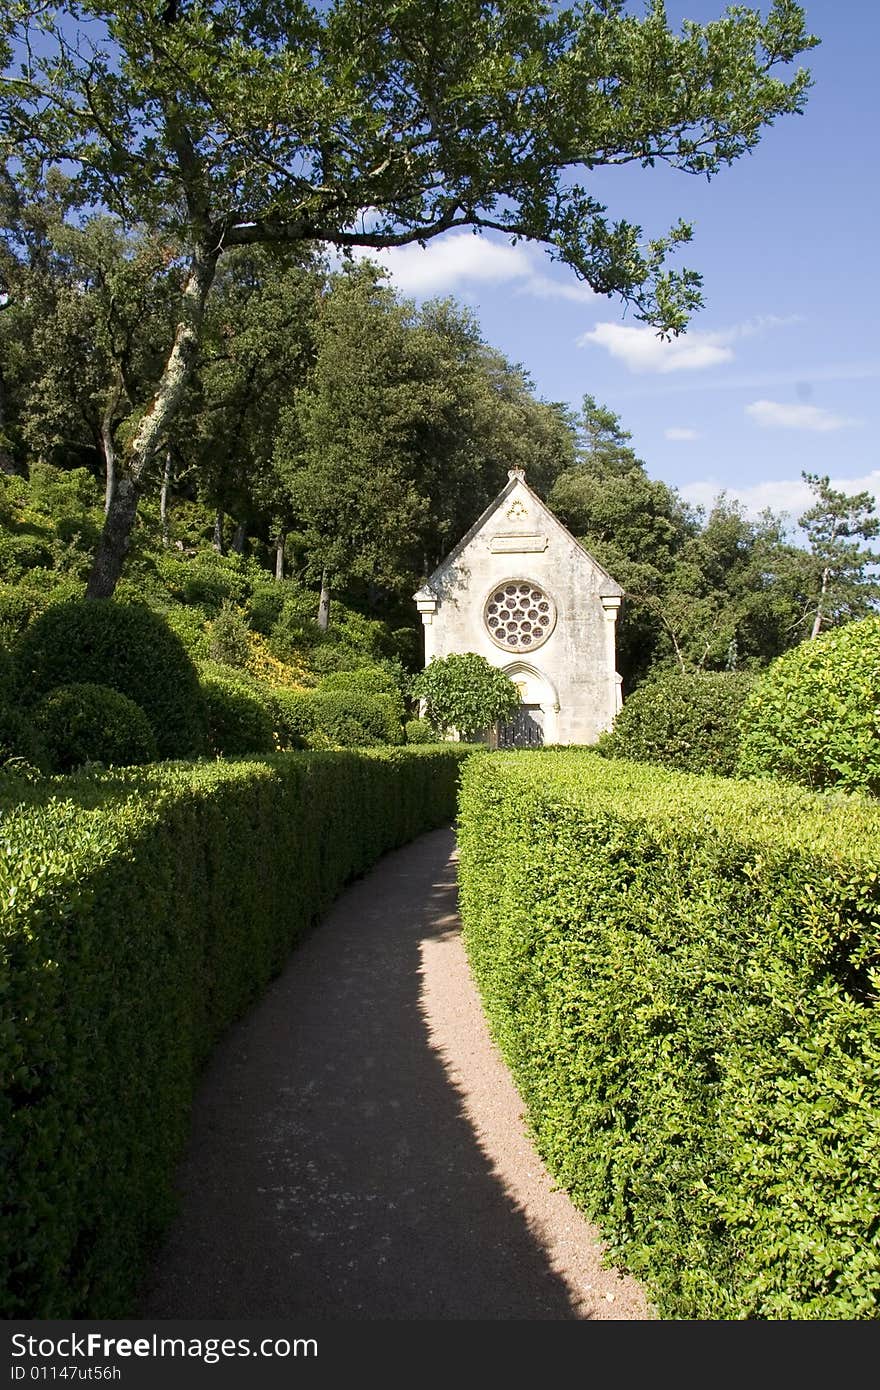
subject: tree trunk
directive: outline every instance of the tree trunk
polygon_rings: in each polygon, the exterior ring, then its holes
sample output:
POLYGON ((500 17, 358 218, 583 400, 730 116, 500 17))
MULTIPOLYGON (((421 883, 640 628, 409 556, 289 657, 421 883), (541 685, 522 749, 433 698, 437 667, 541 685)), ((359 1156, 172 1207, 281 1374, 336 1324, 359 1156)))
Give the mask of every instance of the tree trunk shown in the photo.
POLYGON ((235 527, 230 549, 236 554, 243 555, 246 532, 245 524, 240 522, 235 527))
POLYGON ((167 449, 163 470, 163 477, 160 492, 160 517, 163 546, 167 548, 170 543, 170 535, 168 521, 168 505, 172 476, 172 460, 171 451, 167 449))
POLYGON ((113 437, 112 419, 117 403, 114 399, 108 406, 101 423, 101 447, 104 458, 105 468, 105 492, 104 509, 105 517, 109 512, 116 486, 116 462, 115 443, 113 437))
POLYGON ((113 595, 129 545, 136 518, 140 491, 133 478, 126 476, 119 479, 105 521, 104 528, 88 583, 86 597, 91 598, 109 598, 113 595))
POLYGON ((284 545, 287 534, 283 531, 279 530, 276 538, 275 555, 275 581, 281 581, 284 577, 284 545))
POLYGON ((219 249, 204 243, 194 249, 183 293, 175 339, 156 391, 141 420, 132 442, 125 474, 119 480, 108 510, 87 587, 86 597, 96 599, 111 597, 121 574, 136 519, 138 498, 146 474, 178 409, 194 366, 200 344, 205 302, 215 275, 219 249))
POLYGON ((328 628, 330 611, 330 604, 331 594, 327 570, 323 569, 317 616, 317 624, 320 630, 326 632, 328 628))
POLYGON ((215 514, 214 531, 212 545, 214 550, 217 554, 224 555, 226 551, 224 537, 224 513, 222 509, 218 508, 215 514))
POLYGON ((827 593, 830 570, 826 567, 823 572, 821 589, 816 612, 812 629, 810 636, 811 640, 816 638, 820 634, 824 619, 824 601, 827 593))

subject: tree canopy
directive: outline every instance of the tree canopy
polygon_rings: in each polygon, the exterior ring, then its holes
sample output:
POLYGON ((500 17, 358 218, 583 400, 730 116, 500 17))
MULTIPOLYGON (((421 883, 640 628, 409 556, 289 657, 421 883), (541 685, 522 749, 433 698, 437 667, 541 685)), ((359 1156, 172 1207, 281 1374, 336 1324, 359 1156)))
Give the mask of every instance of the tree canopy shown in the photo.
POLYGON ((221 255, 234 246, 325 242, 343 250, 424 242, 456 226, 491 229, 544 244, 600 293, 619 295, 660 332, 680 332, 701 300, 698 274, 668 267, 668 254, 692 235, 683 223, 647 239, 638 225, 609 219, 588 185, 594 167, 663 162, 708 177, 756 145, 764 128, 781 114, 801 111, 810 78, 801 70, 786 80, 778 72, 814 44, 793 0, 775 0, 766 18, 740 6, 705 26, 687 20, 678 35, 669 29, 661 0, 636 18, 620 0, 598 0, 566 9, 533 0, 397 0, 337 0, 331 7, 294 0, 150 0, 146 3, 70 0, 50 10, 39 0, 19 0, 0 17, 0 58, 10 57, 0 96, 0 157, 26 185, 37 186, 51 165, 72 169, 80 202, 175 240, 183 272, 163 369, 132 413, 134 422, 88 590, 94 598, 111 594, 120 573, 144 479, 184 398, 202 337, 205 305, 221 255))

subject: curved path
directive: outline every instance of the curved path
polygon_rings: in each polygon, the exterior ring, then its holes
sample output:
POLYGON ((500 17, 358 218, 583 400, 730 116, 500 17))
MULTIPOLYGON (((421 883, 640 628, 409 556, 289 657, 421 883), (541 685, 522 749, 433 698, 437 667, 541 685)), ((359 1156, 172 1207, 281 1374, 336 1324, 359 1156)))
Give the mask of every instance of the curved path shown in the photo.
POLYGON ((147 1280, 139 1314, 143 1318, 504 1319, 644 1319, 653 1316, 638 1285, 601 1266, 599 1235, 554 1187, 527 1137, 518 1096, 489 1038, 457 932, 454 834, 441 829, 388 856, 345 892, 247 1017, 226 1034, 214 1053, 196 1099, 190 1145, 179 1174, 180 1215, 147 1280))

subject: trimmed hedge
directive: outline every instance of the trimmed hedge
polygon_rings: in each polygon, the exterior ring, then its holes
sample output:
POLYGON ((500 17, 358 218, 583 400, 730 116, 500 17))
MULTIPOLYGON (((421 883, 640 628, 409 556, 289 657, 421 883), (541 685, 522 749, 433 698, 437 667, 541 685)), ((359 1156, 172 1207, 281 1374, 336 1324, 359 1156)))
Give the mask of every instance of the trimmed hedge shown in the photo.
POLYGON ((406 721, 404 725, 405 738, 408 744, 427 744, 437 741, 437 736, 431 724, 425 719, 415 718, 406 721))
POLYGON ((109 686, 140 705, 150 722, 161 758, 180 758, 201 755, 205 749, 206 732, 205 713, 196 670, 179 638, 157 613, 142 604, 79 600, 50 605, 22 634, 15 652, 21 682, 29 697, 35 700, 56 687, 76 683, 93 683, 109 686))
POLYGON ((0 1152, 5 1188, 0 1265, 0 1309, 7 1318, 128 1317, 144 1259, 172 1212, 175 1167, 188 1129, 190 1104, 198 1073, 214 1041, 279 971, 293 944, 349 881, 366 870, 382 853, 452 818, 461 760, 473 749, 445 748, 281 755, 261 761, 156 768, 33 786, 0 782, 0 810, 4 810, 0 890, 6 908, 0 933, 0 983, 5 991, 5 1023, 0 1038, 0 1152))
POLYGON ((880 795, 880 616, 872 616, 828 632, 789 651, 775 661, 757 685, 743 711, 739 772, 743 775, 772 776, 818 788, 840 788, 880 795))
POLYGON ((53 689, 34 709, 34 723, 45 745, 54 772, 69 772, 88 762, 98 762, 113 766, 126 766, 155 762, 158 757, 157 745, 146 714, 134 701, 107 686, 91 683, 75 683, 53 689))
POLYGON ((744 703, 755 680, 751 674, 736 672, 701 672, 689 674, 665 671, 639 686, 626 700, 616 717, 612 731, 601 738, 597 749, 604 755, 654 763, 683 771, 733 775, 736 769, 739 743, 739 721, 744 703))
POLYGON ((475 758, 465 770, 460 810, 461 902, 467 949, 497 1040, 517 1079, 543 1154, 557 1179, 603 1228, 613 1256, 645 1281, 662 1315, 678 1319, 876 1319, 880 1310, 880 1022, 877 985, 880 962, 880 814, 867 799, 832 802, 802 789, 681 774, 571 751, 475 758))
POLYGON ((371 694, 353 689, 317 689, 285 692, 282 699, 276 691, 274 696, 282 739, 292 747, 328 748, 365 747, 402 744, 404 736, 398 709, 399 697, 382 693, 371 694))

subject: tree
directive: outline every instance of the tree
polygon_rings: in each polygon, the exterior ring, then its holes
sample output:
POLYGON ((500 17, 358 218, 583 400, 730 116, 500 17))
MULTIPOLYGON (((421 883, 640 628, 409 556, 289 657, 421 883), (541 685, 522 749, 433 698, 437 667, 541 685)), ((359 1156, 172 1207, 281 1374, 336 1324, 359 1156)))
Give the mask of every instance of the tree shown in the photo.
POLYGON ((866 491, 855 494, 847 494, 830 487, 830 477, 805 473, 801 474, 817 499, 798 519, 798 524, 805 529, 809 540, 812 562, 808 567, 810 590, 805 619, 812 615, 811 638, 815 639, 823 629, 864 616, 871 611, 880 595, 880 583, 869 571, 871 566, 880 564, 880 554, 864 547, 860 542, 870 540, 880 534, 880 519, 875 515, 876 505, 874 497, 866 491))
POLYGON ((578 171, 639 161, 711 176, 757 144, 764 127, 782 113, 801 111, 810 77, 800 71, 787 83, 775 72, 817 42, 805 32, 803 12, 792 0, 774 0, 767 19, 741 8, 704 27, 687 20, 680 35, 670 32, 661 0, 654 0, 641 20, 627 14, 619 0, 597 0, 565 10, 536 0, 450 0, 442 6, 423 0, 338 0, 332 7, 264 0, 207 0, 199 5, 158 0, 70 0, 51 11, 39 0, 23 0, 0 19, 0 53, 26 56, 5 81, 0 109, 0 157, 13 149, 31 178, 51 162, 71 167, 92 206, 172 237, 184 250, 174 335, 153 393, 139 408, 89 584, 91 597, 111 595, 120 573, 144 482, 183 399, 201 342, 206 301, 222 255, 233 246, 327 242, 343 250, 422 243, 454 227, 488 228, 548 245, 599 293, 621 295, 642 319, 666 333, 680 332, 701 300, 697 274, 667 269, 666 256, 692 234, 683 223, 645 243, 638 225, 606 220, 606 209, 578 179, 578 171))
POLYGON ((425 702, 425 715, 437 732, 443 737, 454 729, 463 738, 475 737, 497 722, 511 719, 520 702, 519 690, 509 677, 478 654, 468 652, 432 659, 428 666, 414 678, 411 689, 414 696, 425 702))
POLYGON ((577 421, 578 451, 576 466, 560 475, 549 494, 548 503, 596 559, 602 564, 625 589, 618 639, 618 663, 626 689, 632 689, 669 645, 667 596, 675 560, 689 537, 696 533, 696 520, 670 486, 649 478, 644 464, 627 443, 631 435, 621 427, 619 417, 587 394, 577 421))

